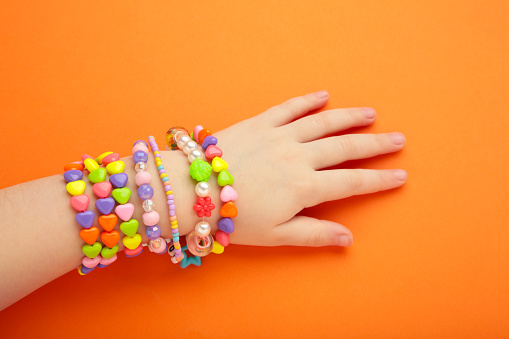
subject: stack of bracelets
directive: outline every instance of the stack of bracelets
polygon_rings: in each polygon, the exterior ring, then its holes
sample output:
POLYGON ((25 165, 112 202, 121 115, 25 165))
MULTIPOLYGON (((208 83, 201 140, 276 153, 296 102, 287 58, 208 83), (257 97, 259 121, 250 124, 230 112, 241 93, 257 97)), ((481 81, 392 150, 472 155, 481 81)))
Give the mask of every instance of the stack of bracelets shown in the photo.
MULTIPOLYGON (((184 268, 192 264, 199 266, 203 257, 210 253, 221 254, 230 241, 229 237, 234 230, 233 220, 238 214, 234 201, 239 197, 232 186, 234 179, 228 171, 228 164, 222 158, 222 151, 216 146, 218 141, 209 130, 197 125, 190 135, 183 127, 171 127, 166 134, 166 142, 171 150, 181 149, 188 157, 190 164, 189 174, 196 181, 195 192, 197 196, 196 202, 192 207, 199 219, 194 230, 186 236, 187 246, 181 246, 175 207, 174 194, 161 159, 161 155, 153 135, 148 138, 149 143, 139 140, 134 143, 132 150, 132 157, 136 173, 134 180, 138 188, 137 193, 142 202, 143 213, 142 218, 145 229, 145 234, 149 240, 148 247, 150 251, 158 254, 169 253, 172 262, 184 268), (152 175, 147 171, 149 144, 154 156, 154 160, 166 195, 172 238, 164 239, 161 235, 160 218, 153 201, 152 175), (215 240, 211 233, 211 225, 204 219, 210 216, 215 207, 210 196, 211 188, 208 181, 213 171, 218 173, 217 181, 221 188, 220 199, 223 203, 220 211, 221 219, 217 222, 218 230, 215 235, 215 240), (187 248, 194 257, 188 257, 185 252, 187 248)), ((119 230, 123 233, 124 254, 128 257, 135 257, 143 252, 142 238, 138 232, 139 224, 138 220, 132 218, 136 207, 129 202, 131 190, 126 186, 130 177, 124 172, 125 164, 118 153, 106 152, 95 159, 85 153, 80 160, 64 166, 64 178, 67 192, 72 195, 69 203, 77 212, 75 220, 82 228, 78 235, 86 243, 81 247, 84 256, 78 269, 79 275, 86 275, 98 267, 105 267, 117 260, 118 244, 120 233, 115 228, 120 218, 119 230), (84 193, 86 186, 84 179, 84 171, 88 171, 88 179, 92 185, 92 190, 97 198, 95 206, 100 213, 98 223, 103 232, 95 224, 95 212, 89 209, 90 197, 84 193)))

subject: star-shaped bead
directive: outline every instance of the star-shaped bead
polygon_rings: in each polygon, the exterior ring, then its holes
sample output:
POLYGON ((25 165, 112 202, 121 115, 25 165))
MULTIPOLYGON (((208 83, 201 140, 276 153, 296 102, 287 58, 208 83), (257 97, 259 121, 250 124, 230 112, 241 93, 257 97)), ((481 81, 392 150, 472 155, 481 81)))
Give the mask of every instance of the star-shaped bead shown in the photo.
POLYGON ((182 247, 182 250, 183 258, 180 264, 181 268, 185 268, 192 264, 198 266, 202 265, 201 264, 201 258, 196 256, 190 256, 189 258, 186 252, 187 248, 187 244, 186 246, 182 247))

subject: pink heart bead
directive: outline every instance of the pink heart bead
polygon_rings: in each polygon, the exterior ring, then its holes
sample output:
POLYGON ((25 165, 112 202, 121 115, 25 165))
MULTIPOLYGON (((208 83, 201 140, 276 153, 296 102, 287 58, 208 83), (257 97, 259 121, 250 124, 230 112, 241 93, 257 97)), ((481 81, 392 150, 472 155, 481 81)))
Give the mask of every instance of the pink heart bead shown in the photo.
POLYGON ((96 267, 101 261, 102 258, 101 255, 98 255, 97 257, 91 258, 85 256, 82 260, 82 263, 85 267, 92 268, 96 267))
MULTIPOLYGON (((105 266, 109 265, 117 260, 117 255, 115 254, 114 256, 109 259, 101 258, 100 263, 100 264, 105 266)), ((99 255, 98 257, 100 257, 99 255)))
POLYGON ((221 201, 224 202, 234 201, 238 198, 238 194, 234 189, 234 188, 228 185, 225 185, 221 191, 220 196, 221 201))
POLYGON ((143 213, 142 217, 143 221, 143 223, 147 226, 152 226, 156 225, 159 221, 160 217, 159 214, 155 211, 151 211, 153 212, 143 213))
POLYGON ((90 199, 88 195, 84 194, 76 196, 73 196, 70 201, 73 208, 79 212, 83 212, 86 211, 89 205, 90 199))
POLYGON ((93 191, 95 195, 99 198, 104 198, 108 197, 111 191, 112 187, 111 183, 108 181, 103 182, 97 183, 93 185, 93 191))
POLYGON ((123 205, 118 205, 115 209, 115 213, 116 213, 118 217, 124 221, 126 221, 130 220, 133 214, 134 210, 134 205, 130 203, 127 203, 123 205))
POLYGON ((214 145, 210 145, 210 146, 206 148, 205 155, 208 160, 212 160, 215 157, 221 157, 223 153, 222 154, 222 150, 218 147, 214 145))

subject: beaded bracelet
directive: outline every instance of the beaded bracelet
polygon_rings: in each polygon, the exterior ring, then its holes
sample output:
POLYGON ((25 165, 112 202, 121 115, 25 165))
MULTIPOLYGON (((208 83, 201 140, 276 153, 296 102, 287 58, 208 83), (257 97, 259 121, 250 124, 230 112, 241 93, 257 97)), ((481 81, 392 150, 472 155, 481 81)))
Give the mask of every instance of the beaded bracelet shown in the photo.
POLYGON ((148 145, 144 140, 139 140, 134 143, 132 150, 132 159, 135 164, 135 169, 137 173, 135 177, 135 182, 138 187, 137 191, 139 198, 143 200, 143 204, 142 204, 144 211, 142 218, 143 222, 146 226, 145 231, 146 236, 150 240, 148 246, 150 251, 158 254, 162 254, 166 252, 167 246, 166 240, 161 237, 161 229, 157 224, 160 219, 159 213, 154 210, 154 204, 151 198, 153 197, 154 191, 151 185, 152 177, 150 173, 146 171, 148 158, 148 145))
MULTIPOLYGON (((119 239, 119 232, 114 230, 118 218, 115 214, 111 214, 115 201, 111 198, 109 196, 112 190, 112 186, 110 182, 106 181, 107 169, 100 167, 99 162, 90 156, 86 154, 82 156, 86 169, 90 172, 88 176, 90 182, 93 183, 92 189, 94 193, 98 198, 95 203, 96 207, 102 215, 98 217, 98 222, 104 231, 100 233, 100 238, 104 245, 101 251, 102 258, 97 266, 101 268, 105 267, 116 261, 117 257, 118 247, 117 243, 119 239)), ((102 162, 102 157, 103 153, 100 157, 102 162)))
POLYGON ((92 227, 95 218, 95 214, 92 210, 87 210, 89 205, 90 199, 88 195, 84 193, 87 184, 83 180, 83 171, 84 167, 82 163, 76 162, 64 166, 64 179, 67 183, 66 188, 67 192, 72 195, 70 202, 72 207, 78 211, 75 219, 79 225, 83 228, 80 232, 80 237, 86 244, 82 246, 82 251, 85 255, 82 259, 82 263, 78 268, 79 275, 84 275, 94 270, 102 259, 99 254, 103 246, 96 241, 99 235, 99 229, 96 227, 92 227))
POLYGON ((180 243, 179 238, 179 233, 177 220, 175 208, 174 197, 170 182, 163 165, 161 160, 161 156, 156 142, 154 136, 149 136, 149 140, 150 146, 154 155, 154 159, 161 178, 162 183, 163 183, 169 209, 170 225, 172 233, 172 239, 169 245, 169 249, 168 251, 171 257, 172 262, 176 264, 182 261, 183 257, 180 243))
MULTIPOLYGON (((204 220, 205 216, 210 217, 211 213, 215 206, 211 201, 209 195, 211 188, 207 182, 211 174, 212 168, 210 164, 203 160, 204 154, 199 145, 189 137, 187 130, 181 127, 172 127, 167 131, 166 139, 168 146, 174 149, 175 145, 187 155, 188 159, 191 164, 189 172, 192 178, 198 182, 195 187, 195 191, 198 197, 194 208, 198 216, 203 219, 197 223, 194 230, 186 236, 187 247, 191 253, 198 257, 202 257, 208 255, 212 250, 214 246, 214 240, 211 234, 211 227, 209 223, 204 220)), ((181 262, 181 267, 185 267, 181 262)))
POLYGON ((200 144, 205 152, 205 157, 209 160, 211 160, 212 170, 218 174, 217 181, 219 186, 223 187, 220 194, 220 200, 224 203, 220 210, 220 214, 223 218, 218 221, 218 230, 215 235, 216 240, 224 247, 228 246, 230 234, 233 233, 235 228, 232 219, 238 215, 238 211, 234 202, 239 197, 232 185, 234 181, 233 176, 227 171, 229 164, 221 158, 223 154, 221 149, 217 145, 218 139, 211 135, 211 131, 199 125, 194 128, 192 136, 194 140, 200 144))

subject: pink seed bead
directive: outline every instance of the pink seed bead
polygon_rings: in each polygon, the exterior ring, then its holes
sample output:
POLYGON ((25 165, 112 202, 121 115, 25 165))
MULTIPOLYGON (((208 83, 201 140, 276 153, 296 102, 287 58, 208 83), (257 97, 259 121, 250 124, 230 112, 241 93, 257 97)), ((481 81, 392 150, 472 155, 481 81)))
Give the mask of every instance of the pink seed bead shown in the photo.
POLYGON ((169 205, 170 204, 174 204, 174 200, 168 200, 169 205))
POLYGON ((142 143, 138 143, 132 148, 132 152, 133 154, 137 151, 143 151, 148 154, 149 152, 147 147, 142 143))
POLYGON ((166 184, 164 188, 165 190, 166 191, 171 191, 171 186, 167 185, 166 184))
POLYGON ((151 211, 153 212, 143 213, 142 217, 143 221, 143 223, 147 226, 153 226, 157 224, 159 222, 160 218, 159 214, 155 211, 151 211))
POLYGON ((145 171, 140 171, 142 172, 138 172, 135 177, 135 182, 137 186, 140 186, 144 184, 151 184, 152 177, 150 173, 145 171))
POLYGON ((169 199, 173 200, 174 198, 174 196, 173 195, 169 195, 168 194, 167 199, 169 199))

